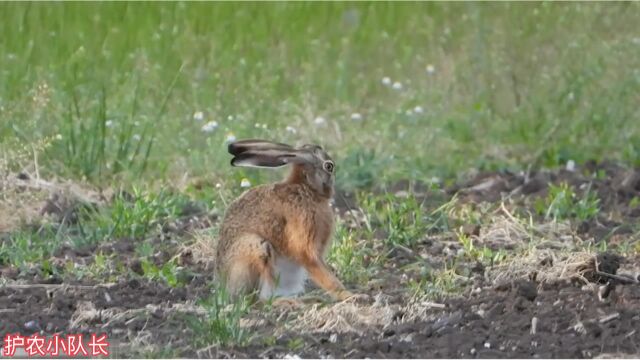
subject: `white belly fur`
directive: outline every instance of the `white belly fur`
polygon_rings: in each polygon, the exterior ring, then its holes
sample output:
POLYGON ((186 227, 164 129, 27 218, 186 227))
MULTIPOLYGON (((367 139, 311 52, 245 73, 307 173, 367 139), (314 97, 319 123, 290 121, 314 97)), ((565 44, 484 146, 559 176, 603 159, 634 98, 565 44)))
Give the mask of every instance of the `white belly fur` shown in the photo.
POLYGON ((304 268, 287 258, 279 255, 274 262, 275 287, 261 281, 260 292, 260 298, 265 299, 275 296, 294 296, 304 291, 307 278, 307 273, 304 268))

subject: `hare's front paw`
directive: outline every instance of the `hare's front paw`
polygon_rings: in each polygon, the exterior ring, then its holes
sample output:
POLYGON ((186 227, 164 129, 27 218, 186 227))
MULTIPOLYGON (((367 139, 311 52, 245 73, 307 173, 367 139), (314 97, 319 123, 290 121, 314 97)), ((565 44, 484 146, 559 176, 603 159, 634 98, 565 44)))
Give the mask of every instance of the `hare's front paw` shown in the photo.
POLYGON ((348 301, 356 303, 369 303, 371 302, 371 298, 369 295, 365 294, 358 294, 350 293, 352 292, 345 290, 341 290, 336 296, 337 300, 342 301, 348 301))
POLYGON ((280 308, 289 309, 294 310, 292 309, 297 309, 303 306, 304 304, 302 301, 294 298, 278 298, 273 300, 272 305, 273 307, 280 308))
POLYGON ((348 297, 343 301, 352 302, 358 304, 370 304, 372 301, 372 297, 366 294, 352 294, 352 295, 348 297))
POLYGON ((339 301, 343 301, 353 296, 354 296, 354 294, 347 290, 341 290, 337 292, 336 292, 334 296, 335 299, 339 301))

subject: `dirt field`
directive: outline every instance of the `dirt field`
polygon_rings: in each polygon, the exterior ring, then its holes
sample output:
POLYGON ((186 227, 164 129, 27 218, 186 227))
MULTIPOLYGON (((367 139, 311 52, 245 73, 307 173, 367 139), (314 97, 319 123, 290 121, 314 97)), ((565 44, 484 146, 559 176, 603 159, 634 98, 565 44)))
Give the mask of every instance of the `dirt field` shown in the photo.
MULTIPOLYGON (((477 242, 495 250, 525 248, 531 236, 513 216, 531 210, 534 199, 546 196, 550 184, 567 183, 580 190, 589 182, 600 200, 601 214, 587 222, 556 222, 546 225, 541 221, 533 234, 541 240, 536 247, 514 252, 507 260, 493 266, 469 260, 456 262, 455 280, 460 290, 445 296, 414 296, 407 285, 411 279, 420 280, 420 266, 442 269, 461 248, 460 243, 450 239, 451 233, 438 233, 425 237, 415 247, 391 252, 382 268, 375 270, 366 285, 356 291, 369 297, 333 304, 316 289, 302 299, 302 307, 278 306, 269 310, 256 304, 242 320, 241 326, 252 331, 252 340, 245 346, 194 348, 191 343, 193 329, 185 325, 189 316, 201 316, 204 310, 195 302, 209 292, 211 287, 210 264, 197 263, 192 250, 170 247, 154 255, 159 264, 177 255, 182 266, 189 270, 184 287, 171 287, 159 282, 132 277, 108 283, 44 275, 38 271, 23 273, 7 265, 0 268, 5 285, 0 287, 0 333, 107 333, 111 341, 112 356, 120 356, 269 357, 299 356, 304 357, 388 358, 453 357, 473 358, 532 357, 640 357, 640 257, 615 251, 603 252, 597 245, 604 240, 612 247, 625 241, 636 241, 633 229, 640 214, 639 208, 628 206, 630 199, 640 194, 640 172, 608 164, 593 165, 588 171, 602 170, 600 179, 587 178, 579 171, 548 171, 531 174, 525 183, 525 174, 481 174, 442 192, 442 196, 457 196, 461 205, 478 206, 483 203, 495 206, 490 221, 476 226, 463 226, 477 242)), ((134 272, 140 272, 133 246, 127 239, 83 249, 61 248, 49 262, 62 264, 70 259, 77 263, 90 262, 97 251, 116 256, 134 272)), ((348 216, 358 205, 344 193, 338 202, 338 213, 348 216)), ((189 227, 204 228, 216 222, 214 217, 202 216, 195 211, 189 227)), ((427 204, 429 196, 416 185, 398 184, 396 192, 411 190, 427 204)), ((169 239, 185 232, 185 227, 176 226, 166 231, 169 239)), ((530 211, 532 224, 539 217, 530 211)))

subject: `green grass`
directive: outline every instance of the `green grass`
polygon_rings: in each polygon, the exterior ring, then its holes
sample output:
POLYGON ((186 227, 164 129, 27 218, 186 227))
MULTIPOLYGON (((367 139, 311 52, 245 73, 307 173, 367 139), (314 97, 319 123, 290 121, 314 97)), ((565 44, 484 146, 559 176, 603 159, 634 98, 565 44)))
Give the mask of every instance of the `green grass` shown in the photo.
POLYGON ((493 250, 485 246, 479 247, 474 244, 474 239, 466 234, 458 233, 458 239, 464 251, 464 256, 471 260, 477 261, 486 266, 492 266, 499 263, 507 257, 506 252, 502 250, 493 250))
POLYGON ((366 229, 372 237, 378 231, 383 231, 386 244, 391 247, 398 245, 411 247, 421 240, 424 235, 431 233, 438 233, 450 229, 449 213, 456 202, 455 197, 448 201, 440 200, 435 193, 428 194, 430 203, 438 204, 436 208, 430 209, 431 204, 425 204, 425 199, 420 199, 412 194, 402 196, 386 193, 379 195, 366 192, 361 192, 358 197, 358 201, 368 219, 366 229))
POLYGON ((217 286, 212 292, 209 297, 200 301, 200 305, 203 306, 206 312, 203 316, 195 318, 191 318, 189 322, 194 333, 193 342, 196 347, 200 348, 212 345, 217 345, 221 346, 230 345, 242 345, 247 343, 251 337, 251 333, 240 325, 241 318, 248 312, 249 306, 249 297, 234 298, 225 290, 224 286, 217 286))
POLYGON ((95 219, 97 227, 107 229, 109 238, 127 238, 134 239, 143 237, 156 228, 162 225, 162 222, 171 220, 177 217, 181 211, 180 206, 186 199, 164 192, 155 193, 151 192, 143 192, 134 188, 133 194, 126 196, 122 195, 116 196, 107 209, 102 213, 96 214, 95 219))
POLYGON ((423 215, 423 209, 420 202, 414 197, 400 198, 391 194, 383 194, 385 195, 375 196, 368 195, 361 199, 362 206, 367 214, 372 220, 371 225, 372 229, 380 229, 385 232, 386 243, 391 246, 396 245, 411 246, 420 240, 420 236, 426 231, 427 225, 423 215))
POLYGON ((592 192, 590 186, 580 195, 576 194, 573 188, 565 183, 558 185, 550 184, 548 195, 544 198, 537 199, 534 206, 539 214, 544 216, 546 219, 559 220, 574 218, 580 221, 585 221, 594 218, 599 212, 599 200, 596 194, 592 192))
POLYGON ((24 230, 9 234, 0 242, 0 265, 12 265, 21 270, 26 270, 36 264, 40 264, 44 269, 49 267, 48 260, 52 253, 62 244, 63 239, 56 230, 51 227, 45 227, 41 229, 24 230))
POLYGON ((241 175, 255 182, 273 178, 269 172, 230 170, 223 143, 230 132, 237 137, 263 137, 291 143, 318 142, 326 146, 338 161, 338 183, 351 188, 404 178, 450 177, 467 168, 521 168, 529 162, 550 166, 572 159, 579 163, 587 159, 614 158, 636 164, 640 163, 640 129, 636 94, 640 88, 640 46, 633 26, 640 18, 637 4, 472 3, 456 4, 420 3, 159 3, 4 3, 0 5, 0 70, 0 146, 11 144, 12 138, 32 144, 47 136, 58 138, 40 159, 41 173, 88 178, 92 183, 107 184, 114 180, 136 183, 178 178, 186 173, 230 180, 241 175), (206 121, 218 121, 219 127, 210 134, 199 130, 206 121), (381 84, 384 76, 402 84, 402 91, 381 84), (315 117, 327 119, 325 126, 315 126, 315 117), (203 111, 203 121, 192 118, 196 111, 203 111), (362 114, 362 121, 352 120, 352 113, 362 114))
POLYGON ((164 264, 160 267, 157 266, 150 261, 145 259, 143 259, 141 264, 144 276, 151 280, 160 280, 166 282, 169 286, 174 287, 184 285, 179 278, 180 272, 179 268, 174 261, 169 261, 164 264))
POLYGON ((163 226, 179 218, 183 206, 188 200, 187 195, 173 194, 165 191, 155 192, 134 189, 131 194, 122 193, 114 197, 109 203, 99 207, 75 206, 76 220, 69 223, 56 224, 54 220, 37 226, 33 225, 7 234, 3 234, 0 243, 0 265, 11 265, 23 271, 35 267, 48 274, 58 270, 81 278, 89 276, 94 279, 103 279, 118 273, 126 273, 126 269, 116 261, 100 253, 96 253, 91 263, 86 266, 77 267, 71 262, 67 267, 60 269, 52 268, 48 261, 62 246, 70 246, 76 249, 85 249, 95 247, 107 242, 115 242, 119 241, 137 243, 135 253, 142 261, 144 276, 153 280, 163 280, 173 287, 180 284, 180 270, 174 262, 167 262, 158 267, 149 260, 157 249, 144 239, 158 237, 164 245, 163 226))
POLYGON ((367 238, 364 231, 358 230, 348 229, 345 224, 339 222, 336 227, 335 235, 333 243, 328 255, 328 262, 336 269, 338 277, 348 284, 354 284, 366 283, 371 274, 368 268, 372 267, 371 264, 367 264, 365 257, 371 256, 373 252, 371 248, 367 246, 371 238, 367 238))
POLYGON ((447 268, 437 271, 425 271, 418 280, 411 280, 408 285, 412 297, 417 298, 423 298, 440 300, 445 297, 458 293, 462 288, 459 282, 460 276, 456 273, 454 268, 447 268))

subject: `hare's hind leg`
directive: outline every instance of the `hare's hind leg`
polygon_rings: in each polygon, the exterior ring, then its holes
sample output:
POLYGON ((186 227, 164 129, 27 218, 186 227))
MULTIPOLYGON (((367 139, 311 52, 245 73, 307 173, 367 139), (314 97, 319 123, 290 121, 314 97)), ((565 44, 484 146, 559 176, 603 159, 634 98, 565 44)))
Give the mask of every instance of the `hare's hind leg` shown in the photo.
POLYGON ((234 295, 258 290, 261 298, 270 296, 273 291, 274 286, 273 273, 273 252, 270 244, 265 240, 257 235, 251 234, 247 234, 237 239, 236 244, 228 259, 228 265, 226 279, 229 292, 234 295))

